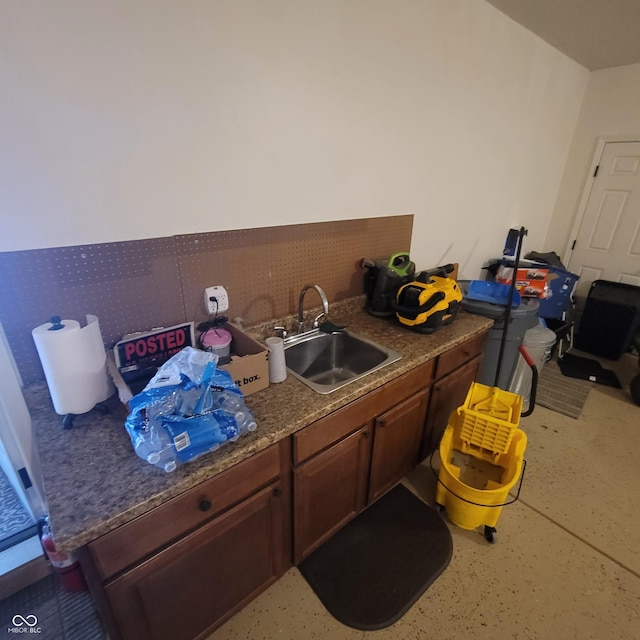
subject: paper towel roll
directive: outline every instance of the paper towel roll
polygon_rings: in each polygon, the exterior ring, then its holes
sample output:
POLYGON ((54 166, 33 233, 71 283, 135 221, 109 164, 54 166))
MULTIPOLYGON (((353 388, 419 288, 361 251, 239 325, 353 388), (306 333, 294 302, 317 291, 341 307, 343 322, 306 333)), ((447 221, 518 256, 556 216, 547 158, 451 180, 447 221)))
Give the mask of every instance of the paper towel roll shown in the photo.
POLYGON ((54 329, 54 324, 48 323, 39 326, 31 331, 43 368, 56 413, 61 415, 80 414, 90 411, 96 404, 105 400, 114 392, 114 387, 106 368, 106 355, 97 316, 87 315, 87 325, 83 327, 75 320, 60 320, 62 328, 54 329))
POLYGON ((271 383, 278 383, 283 381, 287 378, 287 373, 284 350, 284 344, 282 338, 276 337, 270 337, 265 340, 265 343, 269 351, 268 361, 269 377, 271 383))

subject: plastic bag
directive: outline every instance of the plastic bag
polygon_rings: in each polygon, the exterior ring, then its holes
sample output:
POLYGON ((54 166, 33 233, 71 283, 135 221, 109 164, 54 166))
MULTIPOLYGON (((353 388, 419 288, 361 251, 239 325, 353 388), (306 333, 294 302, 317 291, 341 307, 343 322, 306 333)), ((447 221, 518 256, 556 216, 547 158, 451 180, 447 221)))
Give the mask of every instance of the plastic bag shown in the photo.
POLYGON ((227 442, 237 440, 240 435, 256 429, 256 424, 250 411, 246 406, 242 392, 236 386, 228 372, 215 368, 219 356, 190 347, 186 347, 161 366, 142 392, 133 397, 129 403, 130 411, 124 424, 137 455, 148 462, 168 472, 174 471, 178 464, 186 462, 216 449, 227 442))

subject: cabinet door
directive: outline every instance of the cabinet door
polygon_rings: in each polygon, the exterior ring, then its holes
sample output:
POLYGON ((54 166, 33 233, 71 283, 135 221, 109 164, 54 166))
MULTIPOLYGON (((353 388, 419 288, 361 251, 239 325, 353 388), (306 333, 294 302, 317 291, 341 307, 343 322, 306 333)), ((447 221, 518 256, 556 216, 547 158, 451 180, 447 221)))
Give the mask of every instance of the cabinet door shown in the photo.
POLYGON ((448 423, 450 414, 456 409, 463 404, 471 384, 475 381, 479 368, 481 357, 476 357, 435 383, 432 388, 430 405, 427 418, 422 450, 421 458, 425 459, 437 448, 439 441, 448 423))
POLYGON ((279 484, 273 484, 116 579, 105 588, 114 611, 123 640, 146 638, 156 640, 191 640, 205 635, 232 615, 282 574, 283 561, 281 492, 279 484))
POLYGON ((374 439, 369 494, 369 502, 375 501, 418 464, 429 395, 429 391, 425 390, 413 396, 379 417, 375 420, 374 439))
POLYGON ((297 564, 362 510, 365 506, 371 447, 371 425, 368 424, 333 446, 293 470, 294 511, 294 562, 297 564))

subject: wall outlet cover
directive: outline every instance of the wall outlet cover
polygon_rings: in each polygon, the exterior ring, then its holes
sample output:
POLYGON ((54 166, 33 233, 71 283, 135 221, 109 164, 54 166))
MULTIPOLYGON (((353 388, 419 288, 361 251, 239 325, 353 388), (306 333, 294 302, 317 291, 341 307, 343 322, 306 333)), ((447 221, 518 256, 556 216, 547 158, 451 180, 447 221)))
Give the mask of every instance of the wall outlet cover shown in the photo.
POLYGON ((215 286, 205 288, 204 297, 205 309, 209 315, 213 315, 225 312, 229 309, 229 300, 228 293, 222 285, 215 286), (210 299, 215 297, 215 300, 210 299))

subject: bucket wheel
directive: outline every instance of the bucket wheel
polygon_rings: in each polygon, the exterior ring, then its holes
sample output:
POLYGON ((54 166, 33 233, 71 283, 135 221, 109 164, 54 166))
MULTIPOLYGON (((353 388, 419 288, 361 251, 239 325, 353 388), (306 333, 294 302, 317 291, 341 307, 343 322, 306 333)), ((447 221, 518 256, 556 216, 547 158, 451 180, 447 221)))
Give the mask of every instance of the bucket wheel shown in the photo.
POLYGON ((484 536, 486 540, 490 543, 495 543, 495 536, 497 532, 496 528, 486 525, 484 527, 484 536))

